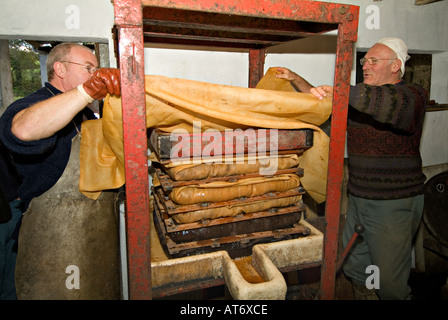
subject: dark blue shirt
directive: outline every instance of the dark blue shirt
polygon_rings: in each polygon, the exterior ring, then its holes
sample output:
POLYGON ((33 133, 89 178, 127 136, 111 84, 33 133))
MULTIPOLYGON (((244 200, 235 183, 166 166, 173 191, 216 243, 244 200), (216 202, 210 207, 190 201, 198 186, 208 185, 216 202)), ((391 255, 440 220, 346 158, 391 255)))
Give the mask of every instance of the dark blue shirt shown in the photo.
POLYGON ((3 192, 8 203, 18 198, 17 190, 20 184, 20 179, 16 169, 11 159, 9 150, 6 149, 0 141, 0 190, 3 192))
MULTIPOLYGON (((83 120, 83 113, 87 114, 90 119, 93 113, 87 107, 82 111, 65 127, 52 136, 44 139, 33 141, 23 141, 14 136, 11 131, 12 118, 20 111, 33 105, 41 101, 46 100, 62 92, 49 83, 45 83, 45 87, 41 88, 28 96, 18 100, 11 104, 5 111, 0 120, 0 140, 12 153, 13 160, 21 177, 22 182, 18 189, 18 195, 27 207, 32 198, 39 196, 52 187, 58 180, 61 176, 68 162, 71 149, 71 140, 77 133, 83 120)), ((60 107, 65 108, 62 104, 60 107)))

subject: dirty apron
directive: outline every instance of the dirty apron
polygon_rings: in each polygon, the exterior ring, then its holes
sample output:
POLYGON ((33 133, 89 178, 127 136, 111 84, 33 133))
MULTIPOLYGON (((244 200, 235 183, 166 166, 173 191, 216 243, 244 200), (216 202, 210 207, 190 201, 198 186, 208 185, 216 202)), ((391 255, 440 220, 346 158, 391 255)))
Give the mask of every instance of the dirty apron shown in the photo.
POLYGON ((120 299, 120 295, 118 220, 115 207, 116 192, 105 191, 97 200, 90 200, 78 191, 79 176, 79 154, 81 138, 79 134, 73 138, 70 157, 66 168, 61 177, 53 187, 40 196, 33 199, 23 217, 19 238, 19 244, 16 268, 16 287, 18 299, 120 299))

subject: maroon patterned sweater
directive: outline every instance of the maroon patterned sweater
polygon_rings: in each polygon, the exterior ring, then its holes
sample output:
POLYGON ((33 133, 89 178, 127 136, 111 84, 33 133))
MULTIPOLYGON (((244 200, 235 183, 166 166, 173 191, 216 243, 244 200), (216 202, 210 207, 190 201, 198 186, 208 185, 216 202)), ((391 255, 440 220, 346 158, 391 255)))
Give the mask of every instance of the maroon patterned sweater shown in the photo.
POLYGON ((372 86, 361 84, 350 87, 349 114, 347 138, 349 177, 348 188, 349 192, 355 196, 363 198, 384 200, 404 198, 422 194, 424 189, 424 183, 426 178, 422 172, 422 163, 419 148, 428 95, 422 87, 414 84, 405 84, 403 80, 394 85, 372 86))

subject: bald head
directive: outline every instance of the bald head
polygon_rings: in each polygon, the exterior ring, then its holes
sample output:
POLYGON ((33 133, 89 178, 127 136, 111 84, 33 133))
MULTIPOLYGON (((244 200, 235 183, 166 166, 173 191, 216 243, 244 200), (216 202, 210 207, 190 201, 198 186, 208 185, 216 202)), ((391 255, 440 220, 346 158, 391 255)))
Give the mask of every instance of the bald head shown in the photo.
POLYGON ((46 66, 48 79, 49 81, 53 80, 54 76, 54 63, 66 60, 69 60, 70 53, 73 48, 79 48, 80 50, 84 50, 92 52, 89 48, 83 45, 75 43, 63 43, 54 47, 50 52, 47 59, 46 66))

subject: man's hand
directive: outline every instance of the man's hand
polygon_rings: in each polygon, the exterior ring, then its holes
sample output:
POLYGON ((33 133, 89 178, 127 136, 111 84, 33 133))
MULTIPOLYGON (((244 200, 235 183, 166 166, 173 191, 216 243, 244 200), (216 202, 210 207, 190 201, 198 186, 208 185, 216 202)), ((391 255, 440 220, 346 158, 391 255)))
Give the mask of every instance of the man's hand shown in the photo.
POLYGON ((323 85, 325 86, 314 87, 310 89, 310 93, 314 95, 316 98, 321 99, 322 99, 328 96, 328 97, 332 97, 333 95, 333 87, 331 86, 323 85))
POLYGON ((84 90, 92 99, 97 100, 102 99, 108 94, 119 96, 120 94, 120 73, 119 69, 109 68, 101 68, 94 72, 91 78, 85 82, 82 86, 84 90))
POLYGON ((308 93, 312 87, 312 85, 307 81, 303 78, 294 72, 286 68, 282 67, 275 67, 274 69, 276 73, 276 77, 280 79, 284 79, 290 82, 297 91, 301 92, 308 93))
POLYGON ((276 72, 276 77, 282 79, 284 79, 288 81, 293 81, 299 78, 299 77, 297 74, 290 70, 286 68, 282 67, 275 67, 274 69, 276 72))

